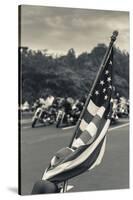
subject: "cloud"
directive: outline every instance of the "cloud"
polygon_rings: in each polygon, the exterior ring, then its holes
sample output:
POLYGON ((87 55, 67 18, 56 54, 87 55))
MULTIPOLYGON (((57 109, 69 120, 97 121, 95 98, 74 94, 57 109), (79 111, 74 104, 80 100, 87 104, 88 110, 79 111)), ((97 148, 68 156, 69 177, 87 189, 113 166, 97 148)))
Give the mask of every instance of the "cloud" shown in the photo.
POLYGON ((120 11, 113 11, 91 10, 85 9, 63 8, 54 7, 34 6, 22 6, 21 17, 22 44, 33 48, 53 50, 55 52, 66 52, 69 48, 73 47, 79 53, 83 51, 88 51, 92 49, 97 43, 104 43, 108 44, 109 40, 113 30, 116 29, 120 32, 117 42, 117 46, 123 49, 129 50, 129 13, 120 11))

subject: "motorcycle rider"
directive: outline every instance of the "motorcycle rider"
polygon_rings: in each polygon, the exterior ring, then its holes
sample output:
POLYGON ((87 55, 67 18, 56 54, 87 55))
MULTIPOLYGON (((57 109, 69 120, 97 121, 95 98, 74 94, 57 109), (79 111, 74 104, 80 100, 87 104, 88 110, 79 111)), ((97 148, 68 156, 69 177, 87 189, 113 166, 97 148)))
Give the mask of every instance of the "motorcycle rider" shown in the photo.
POLYGON ((64 109, 65 114, 64 119, 65 123, 67 120, 67 115, 71 115, 72 109, 72 107, 71 102, 70 102, 68 97, 66 96, 62 102, 62 105, 61 105, 64 109))
POLYGON ((66 113, 69 114, 71 113, 72 107, 70 102, 68 98, 69 97, 65 97, 63 103, 62 102, 63 105, 61 106, 64 106, 65 110, 66 113))

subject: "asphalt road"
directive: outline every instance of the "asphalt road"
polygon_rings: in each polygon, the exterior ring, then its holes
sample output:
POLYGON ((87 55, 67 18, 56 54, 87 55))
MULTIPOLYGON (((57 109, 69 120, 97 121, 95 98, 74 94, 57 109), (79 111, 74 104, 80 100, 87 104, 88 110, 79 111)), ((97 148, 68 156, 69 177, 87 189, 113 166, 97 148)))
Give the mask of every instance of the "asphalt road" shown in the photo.
MULTIPOLYGON (((110 127, 110 132, 109 130, 107 144, 105 153, 104 158, 100 166, 97 167, 92 170, 74 178, 69 181, 69 184, 75 186, 70 192, 90 191, 94 190, 117 189, 129 188, 129 128, 128 119, 122 119, 115 125, 110 127)), ((21 168, 22 194, 26 195, 31 193, 33 185, 36 181, 41 179, 45 169, 48 165, 51 158, 56 151, 63 147, 68 146, 70 140, 73 133, 73 128, 67 129, 57 129, 54 125, 45 127, 40 126, 36 128, 31 128, 30 119, 26 120, 24 119, 22 120, 21 135, 21 168)))

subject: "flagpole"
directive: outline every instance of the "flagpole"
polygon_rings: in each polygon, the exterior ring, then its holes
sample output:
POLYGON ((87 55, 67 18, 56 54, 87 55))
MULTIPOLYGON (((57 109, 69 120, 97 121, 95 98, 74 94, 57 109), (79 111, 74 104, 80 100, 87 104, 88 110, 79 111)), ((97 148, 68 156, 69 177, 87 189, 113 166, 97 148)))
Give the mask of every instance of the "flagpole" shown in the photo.
MULTIPOLYGON (((107 50, 100 66, 97 74, 93 84, 90 91, 86 101, 83 109, 80 116, 75 128, 75 130, 71 140, 69 146, 71 149, 74 140, 77 134, 78 129, 82 119, 87 106, 89 102, 92 95, 92 94, 97 82, 100 75, 105 66, 108 59, 108 57, 115 41, 118 35, 118 31, 115 30, 112 35, 111 38, 111 42, 110 40, 109 46, 107 50)), ((63 192, 66 192, 67 191, 67 187, 68 181, 64 181, 63 188, 63 192)))
POLYGON ((86 101, 83 109, 79 118, 77 125, 76 125, 74 133, 69 145, 70 149, 72 145, 72 144, 77 133, 77 131, 78 129, 83 116, 89 101, 90 101, 91 96, 95 87, 99 77, 101 73, 105 66, 108 59, 109 54, 112 48, 117 36, 118 36, 118 31, 114 31, 111 37, 111 40, 108 48, 103 59, 98 72, 96 76, 95 80, 92 86, 86 101))

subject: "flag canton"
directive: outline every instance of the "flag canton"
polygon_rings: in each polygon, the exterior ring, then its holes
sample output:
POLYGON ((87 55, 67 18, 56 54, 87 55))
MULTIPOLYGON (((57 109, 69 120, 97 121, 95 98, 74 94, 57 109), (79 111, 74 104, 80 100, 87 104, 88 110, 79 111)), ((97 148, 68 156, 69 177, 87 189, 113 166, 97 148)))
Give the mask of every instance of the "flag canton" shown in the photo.
POLYGON ((111 51, 111 54, 109 58, 103 71, 102 71, 98 81, 96 85, 93 93, 91 98, 93 101, 97 106, 101 106, 110 100, 111 95, 112 91, 112 74, 113 58, 113 54, 111 51))

